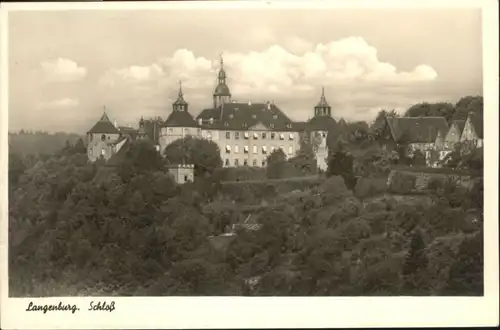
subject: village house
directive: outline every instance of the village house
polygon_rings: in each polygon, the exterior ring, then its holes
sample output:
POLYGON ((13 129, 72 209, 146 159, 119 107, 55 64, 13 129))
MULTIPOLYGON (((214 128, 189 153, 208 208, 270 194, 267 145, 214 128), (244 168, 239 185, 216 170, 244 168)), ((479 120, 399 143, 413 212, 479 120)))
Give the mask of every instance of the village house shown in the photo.
POLYGON ((481 148, 483 145, 483 119, 481 115, 470 112, 464 126, 460 139, 460 141, 464 147, 464 152, 470 151, 475 148, 481 148))
POLYGON ((428 166, 435 166, 438 160, 432 157, 433 152, 438 152, 443 145, 449 129, 445 117, 386 117, 384 126, 382 130, 381 139, 384 148, 394 149, 396 146, 404 144, 408 146, 408 156, 413 156, 416 150, 420 151, 424 154, 428 166))

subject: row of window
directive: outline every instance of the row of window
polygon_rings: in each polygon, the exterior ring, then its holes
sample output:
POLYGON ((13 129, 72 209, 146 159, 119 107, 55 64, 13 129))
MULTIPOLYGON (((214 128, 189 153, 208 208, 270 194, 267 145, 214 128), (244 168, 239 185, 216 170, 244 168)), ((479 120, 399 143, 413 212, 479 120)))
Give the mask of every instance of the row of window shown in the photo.
MULTIPOLYGON (((244 166, 248 166, 248 160, 246 159, 244 159, 242 164, 240 163, 239 159, 234 159, 234 166, 238 166, 243 165, 244 166)), ((231 160, 227 159, 225 161, 225 166, 231 166, 230 161, 231 160)), ((252 162, 252 166, 257 166, 257 164, 258 164, 256 159, 255 158, 252 162)), ((266 161, 264 160, 261 161, 261 166, 264 167, 266 166, 266 161)))
MULTIPOLYGON (((268 133, 263 131, 260 135, 261 139, 267 139, 268 135, 271 140, 277 139, 276 138, 277 133, 273 132, 268 133)), ((242 136, 245 140, 250 138, 250 133, 248 132, 242 132, 242 136)), ((240 139, 240 132, 234 132, 234 139, 236 140, 240 139)), ((285 133, 281 133, 277 135, 280 140, 285 140, 285 133)), ((259 133, 255 132, 252 135, 253 139, 255 140, 259 139, 259 133)), ((229 132, 226 132, 226 139, 231 139, 231 132, 227 131, 229 132)), ((293 140, 294 138, 294 134, 290 132, 289 136, 289 140, 293 140)), ((209 131, 208 130, 207 135, 210 139, 211 137, 211 132, 209 131)))
MULTIPOLYGON (((240 153, 239 146, 234 146, 234 150, 230 145, 226 145, 225 149, 227 154, 231 153, 232 150, 235 153, 240 153)), ((268 150, 267 146, 262 146, 261 149, 261 153, 263 154, 267 154, 269 150, 271 153, 276 149, 274 146, 269 149, 268 150)), ((258 150, 258 146, 252 146, 252 150, 253 154, 257 154, 259 152, 258 150)), ((244 146, 243 151, 243 153, 249 153, 249 146, 244 146)), ((288 154, 293 154, 293 146, 289 146, 288 149, 288 154)), ((278 147, 285 152, 285 150, 283 146, 278 147)))
MULTIPOLYGON (((91 148, 89 148, 88 151, 89 156, 91 156, 93 153, 93 149, 91 148)), ((106 155, 106 151, 105 149, 101 149, 101 153, 104 157, 106 155)))

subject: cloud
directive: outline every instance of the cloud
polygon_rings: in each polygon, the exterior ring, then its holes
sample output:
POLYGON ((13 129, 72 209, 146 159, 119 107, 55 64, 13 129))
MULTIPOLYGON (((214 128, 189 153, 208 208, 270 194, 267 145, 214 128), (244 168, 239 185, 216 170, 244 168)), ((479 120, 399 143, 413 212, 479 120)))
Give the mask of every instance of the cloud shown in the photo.
POLYGON ((51 110, 49 109, 57 110, 61 109, 77 107, 80 103, 79 100, 70 98, 63 98, 61 99, 55 100, 47 102, 43 102, 39 104, 37 108, 40 110, 51 110))
POLYGON ((43 75, 45 80, 49 82, 69 82, 78 81, 84 78, 87 74, 87 69, 78 65, 76 62, 69 59, 63 58, 57 58, 59 59, 45 61, 40 64, 43 75))
MULTIPOLYGON (((237 52, 224 52, 224 64, 228 77, 228 84, 235 99, 243 101, 249 100, 262 101, 271 99, 280 101, 286 111, 291 111, 294 118, 301 119, 308 115, 317 100, 322 86, 326 89, 328 99, 334 108, 333 112, 356 117, 374 115, 369 109, 379 109, 383 107, 402 108, 420 100, 413 93, 437 79, 437 72, 428 64, 417 64, 411 71, 401 71, 392 64, 385 62, 378 58, 377 50, 360 37, 352 37, 315 45, 296 37, 288 37, 283 43, 273 45, 264 50, 245 53, 237 52), (352 115, 352 111, 359 111, 359 115, 352 115)), ((186 49, 180 49, 170 56, 161 58, 153 64, 131 66, 108 71, 100 79, 101 86, 107 98, 120 97, 125 107, 124 96, 137 107, 146 106, 170 108, 170 104, 177 95, 178 81, 182 80, 187 99, 195 113, 201 109, 210 106, 211 95, 216 84, 216 73, 219 67, 218 61, 199 56, 186 49)), ((260 32, 262 39, 266 35, 264 30, 260 32)))

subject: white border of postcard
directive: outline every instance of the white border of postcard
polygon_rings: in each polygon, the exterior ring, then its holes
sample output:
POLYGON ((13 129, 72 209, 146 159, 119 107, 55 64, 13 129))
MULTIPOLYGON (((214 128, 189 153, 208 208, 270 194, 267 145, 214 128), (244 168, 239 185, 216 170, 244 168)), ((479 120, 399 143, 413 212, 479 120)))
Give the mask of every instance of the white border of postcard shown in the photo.
POLYGON ((7 329, 48 329, 163 328, 305 328, 327 327, 462 326, 498 325, 499 320, 498 251, 498 48, 498 4, 496 0, 479 0, 463 1, 459 0, 405 1, 283 1, 263 1, 174 2, 166 3, 155 2, 67 3, 1 3, 1 70, 0 170, 1 250, 1 327, 7 329), (66 312, 38 313, 29 313, 25 311, 32 298, 8 298, 7 255, 8 212, 6 187, 7 181, 8 94, 7 49, 8 12, 18 10, 79 10, 84 9, 107 10, 222 8, 246 9, 244 8, 279 8, 390 7, 483 7, 483 73, 485 117, 485 131, 488 138, 485 144, 485 262, 484 266, 485 286, 485 297, 397 297, 387 298, 365 297, 348 298, 332 297, 296 297, 151 297, 95 299, 90 297, 43 298, 35 299, 37 304, 48 304, 62 302, 77 305, 82 310, 74 314, 66 312), (89 313, 85 307, 93 300, 115 300, 116 310, 111 313, 89 313))

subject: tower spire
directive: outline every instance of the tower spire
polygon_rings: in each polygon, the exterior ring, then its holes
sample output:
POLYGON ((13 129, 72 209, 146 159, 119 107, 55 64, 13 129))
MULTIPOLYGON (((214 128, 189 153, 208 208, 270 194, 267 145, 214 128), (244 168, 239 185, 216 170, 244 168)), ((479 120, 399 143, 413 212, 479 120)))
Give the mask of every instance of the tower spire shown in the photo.
POLYGON ((103 112, 100 120, 103 121, 109 121, 109 118, 106 112, 106 105, 103 105, 103 112))
POLYGON ((318 103, 315 107, 315 116, 322 116, 326 115, 331 116, 331 108, 326 99, 325 94, 325 90, 323 85, 322 87, 322 91, 320 99, 318 103))
POLYGON ((184 100, 182 87, 182 82, 183 81, 179 80, 179 89, 178 96, 177 100, 173 103, 173 110, 176 111, 187 111, 188 103, 184 100))
POLYGON ((179 98, 182 98, 183 97, 182 84, 182 80, 179 80, 179 98))
POLYGON ((220 56, 220 64, 222 70, 223 68, 223 62, 224 64, 223 58, 223 54, 221 51, 220 56))

